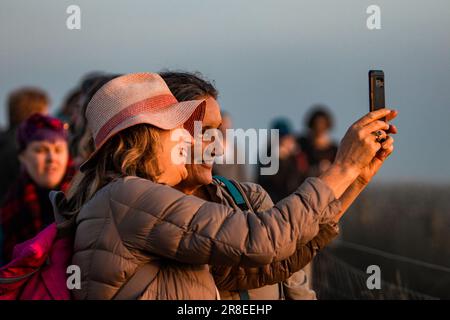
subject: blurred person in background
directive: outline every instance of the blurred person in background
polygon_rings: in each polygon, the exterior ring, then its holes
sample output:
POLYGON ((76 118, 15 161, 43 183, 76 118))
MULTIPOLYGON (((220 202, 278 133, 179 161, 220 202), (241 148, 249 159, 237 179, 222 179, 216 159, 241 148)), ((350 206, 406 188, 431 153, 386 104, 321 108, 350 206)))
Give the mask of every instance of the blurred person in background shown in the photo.
POLYGON ((221 131, 223 138, 223 153, 222 155, 224 164, 215 163, 213 166, 213 175, 217 175, 222 176, 239 181, 249 181, 248 175, 247 171, 248 169, 246 164, 238 164, 236 160, 237 160, 237 155, 239 151, 239 147, 236 140, 232 143, 229 143, 226 138, 226 129, 233 129, 233 124, 232 119, 230 114, 224 111, 221 111, 221 124, 218 129, 221 131), (225 163, 227 155, 231 151, 234 155, 234 163, 225 163))
POLYGON ((334 123, 332 115, 328 108, 323 105, 313 105, 306 119, 305 124, 307 131, 305 135, 298 137, 298 143, 300 146, 302 151, 306 154, 309 167, 307 176, 318 176, 328 168, 334 160, 337 153, 337 145, 331 138, 330 133, 334 126, 334 123))
POLYGON ((18 125, 33 114, 37 113, 48 114, 49 109, 50 99, 44 91, 38 88, 29 87, 25 87, 12 92, 9 96, 7 104, 8 108, 9 127, 4 131, 0 133, 0 157, 2 160, 2 164, 0 167, 0 204, 3 202, 7 192, 11 185, 17 178, 19 174, 20 164, 17 156, 18 148, 16 138, 18 125))
MULTIPOLYGON (((80 110, 79 104, 82 96, 82 92, 80 88, 76 87, 69 92, 64 99, 63 103, 62 103, 61 107, 56 114, 56 117, 62 121, 69 124, 74 122, 74 117, 76 117, 80 110)), ((70 133, 70 127, 69 130, 70 133)))
POLYGON ((11 256, 14 245, 22 242, 31 238, 48 225, 54 222, 53 210, 49 197, 49 190, 67 190, 71 179, 74 173, 69 156, 67 140, 67 125, 55 118, 40 114, 34 114, 20 125, 17 131, 18 151, 21 167, 19 176, 8 192, 4 203, 0 210, 0 228, 3 234, 1 246, 2 258, 2 263, 8 262, 11 256))
POLYGON ((292 128, 291 122, 285 118, 278 118, 273 121, 271 125, 271 129, 278 130, 279 136, 279 169, 277 173, 273 175, 258 175, 258 182, 269 194, 274 202, 276 202, 282 199, 294 191, 299 184, 300 184, 306 179, 308 170, 308 164, 306 156, 297 143, 292 128))

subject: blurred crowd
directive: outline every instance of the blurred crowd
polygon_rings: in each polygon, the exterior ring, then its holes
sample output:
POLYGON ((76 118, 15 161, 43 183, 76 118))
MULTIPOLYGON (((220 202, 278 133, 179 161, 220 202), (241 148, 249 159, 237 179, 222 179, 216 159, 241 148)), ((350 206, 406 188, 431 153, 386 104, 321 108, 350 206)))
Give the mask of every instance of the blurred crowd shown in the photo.
MULTIPOLYGON (((9 94, 7 101, 8 126, 0 134, 0 155, 2 162, 0 169, 0 196, 1 200, 0 215, 0 265, 6 264, 11 257, 14 245, 31 238, 48 225, 54 221, 53 210, 48 195, 50 190, 59 190, 66 191, 79 165, 90 155, 94 148, 92 137, 86 128, 85 109, 94 93, 104 84, 119 75, 96 73, 87 74, 75 88, 69 92, 55 116, 49 115, 51 100, 44 90, 33 87, 20 88, 9 94)), ((254 181, 260 184, 276 202, 290 194, 308 177, 320 175, 333 161, 338 148, 331 136, 333 125, 333 116, 325 105, 312 105, 302 125, 303 130, 296 132, 290 120, 286 118, 277 118, 272 121, 270 128, 279 130, 279 171, 274 175, 260 175, 253 177, 247 164, 216 164, 213 168, 213 174, 241 181, 254 181)), ((233 127, 232 115, 222 110, 222 122, 219 128, 222 132, 233 127)), ((210 87, 211 94, 217 98, 218 94, 217 89, 210 87)), ((224 153, 227 149, 226 139, 224 145, 224 153)), ((170 85, 170 78, 165 79, 170 85)))

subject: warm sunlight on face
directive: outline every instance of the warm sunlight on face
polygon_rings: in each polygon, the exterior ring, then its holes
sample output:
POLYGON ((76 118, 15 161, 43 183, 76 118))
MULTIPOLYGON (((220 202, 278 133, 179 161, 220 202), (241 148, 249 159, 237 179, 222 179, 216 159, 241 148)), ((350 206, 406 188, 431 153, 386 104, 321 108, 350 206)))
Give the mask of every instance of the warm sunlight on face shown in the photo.
POLYGON ((188 173, 186 169, 186 165, 188 150, 191 146, 193 142, 193 139, 189 133, 181 127, 170 130, 163 130, 160 134, 160 139, 162 147, 158 155, 158 165, 161 173, 156 182, 172 186, 176 185, 188 177, 188 173))
MULTIPOLYGON (((195 164, 193 160, 191 163, 186 165, 188 172, 188 183, 192 185, 206 185, 212 182, 212 170, 213 164, 202 161, 202 163, 196 163, 195 164)), ((209 129, 217 129, 221 125, 222 119, 220 111, 220 107, 216 99, 207 96, 206 103, 205 115, 202 122, 202 132, 203 132, 209 129)), ((205 149, 212 141, 203 141, 202 146, 202 154, 205 149)))
POLYGON ((21 163, 25 168, 27 172, 35 183, 41 187, 50 189, 58 186, 62 180, 66 171, 69 156, 67 142, 63 140, 56 140, 55 142, 43 141, 34 141, 28 144, 25 150, 18 156, 21 163))

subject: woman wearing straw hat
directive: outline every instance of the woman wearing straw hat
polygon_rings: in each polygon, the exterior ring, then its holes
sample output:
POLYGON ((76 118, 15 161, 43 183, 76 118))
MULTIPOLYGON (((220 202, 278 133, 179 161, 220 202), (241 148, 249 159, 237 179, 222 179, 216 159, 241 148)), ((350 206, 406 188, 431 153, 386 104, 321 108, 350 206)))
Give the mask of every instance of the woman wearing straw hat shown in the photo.
POLYGON ((108 82, 95 93, 86 110, 87 121, 95 142, 95 151, 81 167, 83 174, 72 187, 66 200, 61 192, 52 197, 61 229, 67 225, 62 218, 76 223, 73 263, 81 268, 81 288, 72 292, 75 299, 216 299, 218 295, 208 265, 229 265, 258 266, 285 259, 294 253, 298 242, 321 224, 337 219, 342 213, 339 198, 382 148, 380 141, 371 134, 378 130, 388 130, 388 125, 380 119, 390 114, 390 110, 376 111, 357 121, 348 131, 342 142, 335 162, 321 177, 308 179, 294 193, 266 211, 255 214, 227 207, 184 194, 170 187, 185 179, 187 174, 184 164, 173 156, 186 157, 185 136, 174 142, 172 134, 182 126, 190 132, 194 121, 203 119, 204 101, 197 100, 178 103, 159 75, 148 73, 123 75, 108 82))

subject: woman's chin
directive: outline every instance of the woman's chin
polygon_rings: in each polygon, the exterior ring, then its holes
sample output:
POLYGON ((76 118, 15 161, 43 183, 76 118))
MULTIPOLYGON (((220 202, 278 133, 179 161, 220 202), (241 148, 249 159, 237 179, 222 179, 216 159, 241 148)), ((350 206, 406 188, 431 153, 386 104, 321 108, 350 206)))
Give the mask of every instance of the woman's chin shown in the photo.
POLYGON ((188 177, 188 173, 185 167, 183 167, 183 169, 181 171, 181 178, 180 182, 187 179, 188 177))
POLYGON ((45 180, 46 181, 41 181, 37 182, 37 185, 42 188, 47 189, 53 189, 57 187, 58 185, 58 183, 57 182, 45 180))
POLYGON ((204 168, 201 172, 199 176, 200 179, 199 179, 202 185, 207 185, 211 183, 212 183, 212 178, 213 180, 212 174, 212 170, 207 168, 204 168))

